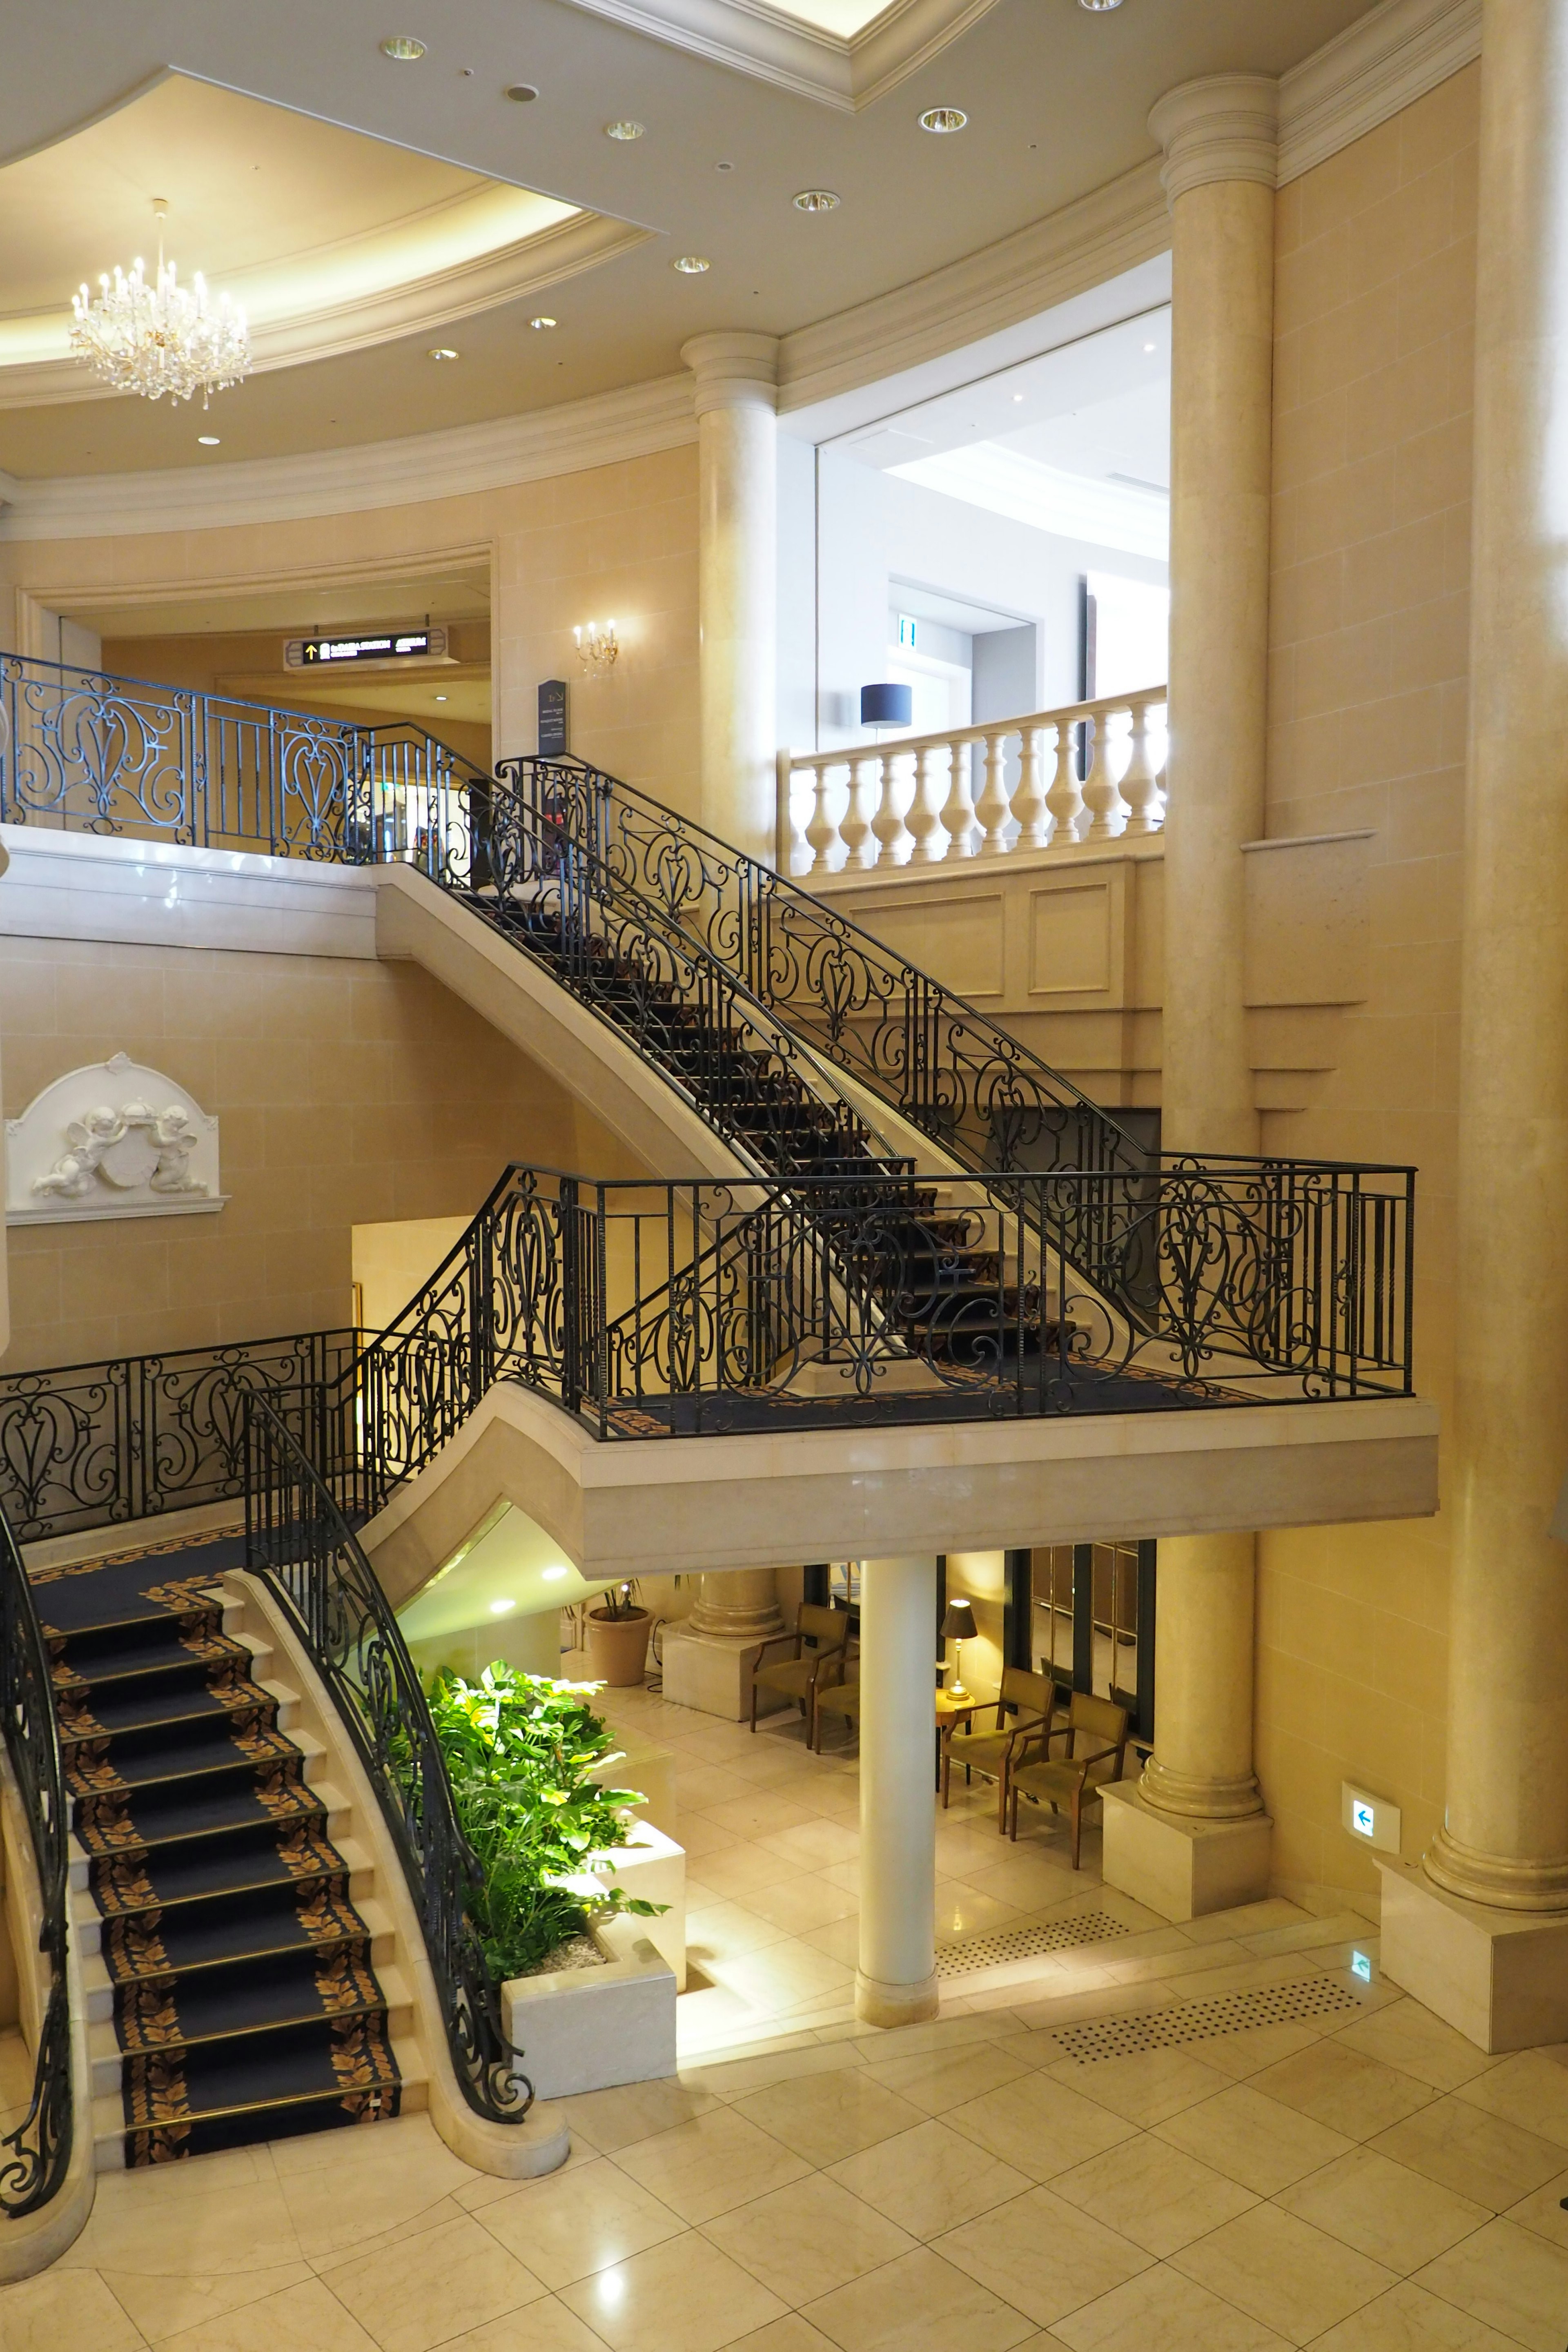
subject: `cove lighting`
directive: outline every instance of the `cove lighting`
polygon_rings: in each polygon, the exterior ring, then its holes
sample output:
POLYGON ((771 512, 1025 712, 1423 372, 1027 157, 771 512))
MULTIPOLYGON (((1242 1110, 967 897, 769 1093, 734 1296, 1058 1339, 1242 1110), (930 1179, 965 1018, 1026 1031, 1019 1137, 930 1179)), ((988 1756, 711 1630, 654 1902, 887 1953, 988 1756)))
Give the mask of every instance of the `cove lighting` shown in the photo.
POLYGON ((382 53, 392 61, 404 62, 418 61, 426 55, 426 47, 422 41, 411 37, 391 37, 381 43, 382 53))
POLYGON ((825 213, 837 208, 840 200, 837 194, 826 189, 809 189, 796 194, 793 199, 794 207, 806 214, 825 213))
POLYGON ((708 258, 693 255, 686 255, 675 258, 670 265, 678 274, 696 276, 706 272, 711 268, 708 258))
POLYGON ((927 110, 918 117, 919 126, 929 132, 939 135, 954 133, 965 127, 968 118, 963 110, 948 106, 940 106, 927 110))
POLYGON ((618 142, 629 142, 645 135, 646 125, 633 120, 624 119, 608 123, 605 129, 605 136, 618 142))
POLYGON ((499 1616, 511 1612, 516 1606, 515 1599, 504 1598, 494 1601, 490 1605, 490 1613, 499 1616))

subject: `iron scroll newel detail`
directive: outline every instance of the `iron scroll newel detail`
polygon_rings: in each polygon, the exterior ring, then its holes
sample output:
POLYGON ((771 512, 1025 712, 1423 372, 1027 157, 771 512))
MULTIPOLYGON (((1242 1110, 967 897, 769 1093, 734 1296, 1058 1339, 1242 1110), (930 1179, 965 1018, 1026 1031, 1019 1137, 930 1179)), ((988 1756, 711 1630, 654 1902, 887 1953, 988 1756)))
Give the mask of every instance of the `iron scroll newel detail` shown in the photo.
POLYGON ((480 1866, 460 1829, 443 1759, 422 1685, 384 1591, 326 1484, 271 1402, 252 1390, 237 1399, 246 1434, 247 1564, 279 1591, 369 1774, 395 1844, 420 1922, 442 2006, 456 2074, 469 2106, 492 2123, 521 2124, 533 2102, 533 2088, 516 2068, 517 2052, 503 2030, 498 1988, 489 1973, 469 1911, 470 1892, 480 1880, 480 1866))
POLYGON ((68 1811, 47 1648, 18 1547, 7 1518, 0 1514, 0 1716, 13 1779, 29 1830, 37 1874, 41 1916, 37 1948, 49 1963, 49 1986, 36 2052, 34 2084, 28 2112, 18 2126, 0 2138, 0 2213, 16 2220, 47 2204, 61 2188, 69 2168, 75 2131, 67 1952, 68 1811))

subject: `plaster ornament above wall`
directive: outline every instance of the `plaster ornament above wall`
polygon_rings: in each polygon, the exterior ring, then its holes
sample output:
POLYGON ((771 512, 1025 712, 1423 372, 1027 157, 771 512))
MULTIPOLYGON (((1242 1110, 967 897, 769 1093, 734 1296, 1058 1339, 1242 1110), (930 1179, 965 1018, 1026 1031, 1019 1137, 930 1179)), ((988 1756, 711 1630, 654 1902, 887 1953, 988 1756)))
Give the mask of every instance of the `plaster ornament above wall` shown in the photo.
POLYGON ((6 1223, 85 1221, 219 1211, 226 1200, 219 1189, 218 1124, 176 1082, 117 1053, 107 1062, 69 1072, 44 1089, 19 1118, 6 1122, 6 1223))

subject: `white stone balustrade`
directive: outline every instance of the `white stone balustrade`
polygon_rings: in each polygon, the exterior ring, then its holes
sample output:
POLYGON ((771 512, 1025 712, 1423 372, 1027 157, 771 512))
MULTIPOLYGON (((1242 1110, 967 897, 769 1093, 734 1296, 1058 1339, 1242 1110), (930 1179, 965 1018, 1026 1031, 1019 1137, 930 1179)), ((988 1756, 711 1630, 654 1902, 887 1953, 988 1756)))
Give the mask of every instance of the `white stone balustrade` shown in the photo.
POLYGON ((920 737, 904 736, 820 753, 780 754, 778 853, 784 871, 797 877, 938 863, 1153 834, 1163 824, 1166 688, 1161 687, 920 737), (973 800, 974 745, 980 746, 981 791, 973 800))

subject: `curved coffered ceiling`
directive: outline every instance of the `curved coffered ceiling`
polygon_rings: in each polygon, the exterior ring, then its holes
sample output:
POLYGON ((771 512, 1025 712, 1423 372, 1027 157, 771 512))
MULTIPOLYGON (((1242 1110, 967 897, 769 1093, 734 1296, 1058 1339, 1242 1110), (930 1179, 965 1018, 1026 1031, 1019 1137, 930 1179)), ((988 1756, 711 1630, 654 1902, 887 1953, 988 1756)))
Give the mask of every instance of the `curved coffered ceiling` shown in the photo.
POLYGON ((26 404, 0 408, 0 467, 25 478, 198 464, 322 450, 522 413, 675 373, 686 337, 719 326, 792 333, 883 296, 1014 234, 1152 157, 1147 110, 1159 94, 1191 75, 1234 68, 1281 73, 1367 13, 1363 0, 1136 0, 1097 13, 1068 0, 911 0, 866 19, 857 0, 344 0, 331 9, 291 0, 72 0, 68 26, 56 0, 10 0, 0 99, 0 189, 74 145, 114 150, 115 126, 183 104, 204 84, 215 124, 223 106, 255 107, 247 215, 232 161, 184 133, 163 142, 154 186, 126 171, 112 209, 87 217, 59 182, 0 236, 0 307, 9 333, 63 310, 79 279, 151 246, 150 197, 170 196, 169 252, 253 302, 260 370, 214 402, 210 421, 130 396, 93 398, 43 352, 26 404), (885 93, 804 89, 743 49, 783 29, 853 79, 881 57, 885 93), (324 158, 355 131, 370 152, 340 192, 324 158), (959 137, 928 137, 917 115, 937 104, 962 106, 969 123, 959 137), (426 44, 417 63, 390 63, 379 43, 398 34, 426 44), (812 186, 834 190, 838 208, 807 216, 791 199, 812 186), (440 235, 462 231, 474 247, 422 268, 440 235), (386 284, 391 251, 408 238, 410 274, 386 284), (706 274, 680 278, 668 265, 688 252, 711 262, 706 274), (647 126, 635 142, 604 136, 619 117, 647 126), (332 273, 363 267, 366 280, 332 292, 332 273), (458 364, 431 363, 436 340, 459 349, 458 364), (222 449, 198 450, 195 436, 209 421, 222 449), (526 82, 539 96, 519 104, 505 93, 526 82), (901 66, 887 46, 913 43, 901 66))

